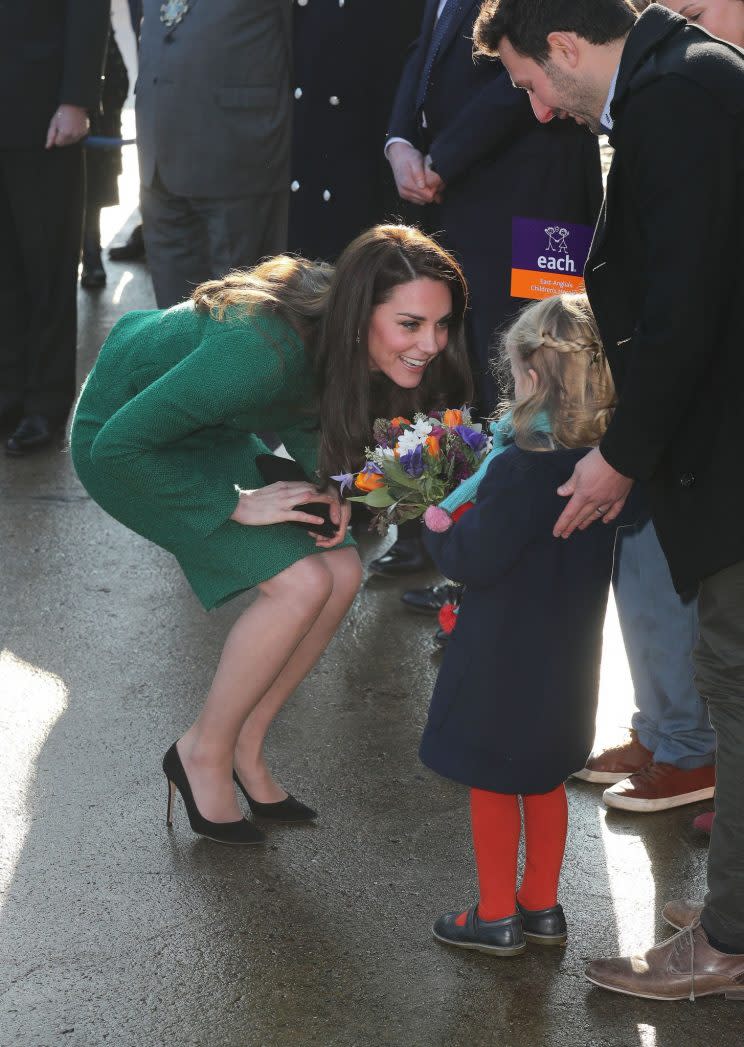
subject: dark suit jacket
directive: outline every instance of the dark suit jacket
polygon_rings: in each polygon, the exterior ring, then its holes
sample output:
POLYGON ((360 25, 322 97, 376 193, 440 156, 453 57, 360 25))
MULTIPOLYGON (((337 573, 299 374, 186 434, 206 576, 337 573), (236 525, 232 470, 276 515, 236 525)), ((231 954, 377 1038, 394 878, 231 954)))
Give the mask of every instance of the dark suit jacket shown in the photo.
POLYGON ((744 141, 744 54, 655 4, 638 19, 624 49, 612 113, 615 122, 611 140, 616 152, 608 180, 606 200, 587 267, 587 288, 621 397, 618 409, 601 446, 605 458, 623 474, 648 481, 653 518, 678 590, 693 589, 700 579, 744 558, 742 461, 744 457, 744 141))
POLYGON ((160 0, 144 0, 144 17, 141 28, 136 103, 138 147, 141 180, 150 187, 156 167, 168 191, 183 196, 223 197, 287 191, 291 107, 289 86, 291 43, 291 0, 208 0, 195 3, 171 34, 160 20, 160 0))
POLYGON ((3 113, 2 148, 43 148, 51 119, 59 104, 75 105, 93 111, 98 106, 105 48, 109 30, 110 0, 4 0, 0 4, 0 107, 3 113))
POLYGON ((444 535, 424 530, 426 546, 443 574, 466 585, 456 628, 450 638, 436 684, 421 747, 421 760, 438 773, 472 787, 507 793, 544 793, 556 787, 585 762, 593 745, 604 618, 611 577, 616 526, 595 526, 564 541, 553 537, 551 528, 565 503, 555 491, 586 451, 526 452, 512 446, 493 461, 479 488, 476 505, 444 535))
POLYGON ((538 125, 525 92, 513 88, 507 72, 499 61, 472 60, 472 28, 480 6, 479 0, 467 2, 440 49, 429 78, 423 106, 428 127, 424 130, 415 108, 417 90, 435 22, 438 0, 428 0, 419 40, 411 52, 400 81, 389 126, 389 136, 402 137, 432 157, 433 166, 447 184, 442 207, 432 215, 432 208, 423 208, 422 218, 429 228, 445 230, 441 239, 459 257, 471 290, 471 335, 482 408, 490 410, 496 398, 496 387, 487 371, 487 358, 494 329, 504 326, 525 302, 510 296, 513 217, 538 218, 594 226, 602 200, 601 172, 597 139, 571 121, 538 125))

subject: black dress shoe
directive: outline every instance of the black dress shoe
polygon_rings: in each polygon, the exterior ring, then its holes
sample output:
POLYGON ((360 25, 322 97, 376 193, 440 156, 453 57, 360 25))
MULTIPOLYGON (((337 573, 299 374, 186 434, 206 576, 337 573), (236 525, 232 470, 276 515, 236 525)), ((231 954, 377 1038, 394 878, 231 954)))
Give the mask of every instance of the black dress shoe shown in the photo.
POLYGON ((6 453, 11 456, 20 457, 49 445, 52 441, 54 436, 54 428, 48 419, 41 415, 30 415, 23 418, 16 429, 6 442, 6 453))
POLYGON ((397 577, 421 571, 427 569, 431 566, 431 560, 420 538, 405 538, 398 540, 381 556, 371 561, 368 568, 371 573, 386 577, 397 577))
POLYGON ((137 261, 145 259, 145 251, 142 227, 140 223, 133 229, 128 238, 123 244, 114 245, 109 248, 109 258, 115 261, 137 261))
POLYGON ((247 791, 234 770, 233 778, 247 801, 254 817, 266 820, 300 823, 312 821, 317 818, 317 812, 299 801, 290 794, 284 800, 272 803, 262 803, 254 800, 247 791))
POLYGON ((529 941, 537 944, 562 946, 566 944, 567 938, 567 927, 564 913, 561 904, 540 910, 527 910, 517 901, 517 910, 522 919, 525 938, 529 941))
POLYGON ((525 936, 522 928, 522 920, 518 914, 494 921, 482 921, 477 914, 477 905, 473 904, 468 910, 465 923, 460 927, 456 922, 459 914, 454 912, 447 913, 437 919, 432 929, 435 938, 442 942, 462 948, 485 952, 493 955, 514 956, 523 953, 526 948, 525 936))
POLYGON ((436 615, 444 605, 449 603, 459 604, 465 586, 458 583, 447 582, 421 589, 408 590, 402 594, 401 599, 405 606, 416 613, 436 615))

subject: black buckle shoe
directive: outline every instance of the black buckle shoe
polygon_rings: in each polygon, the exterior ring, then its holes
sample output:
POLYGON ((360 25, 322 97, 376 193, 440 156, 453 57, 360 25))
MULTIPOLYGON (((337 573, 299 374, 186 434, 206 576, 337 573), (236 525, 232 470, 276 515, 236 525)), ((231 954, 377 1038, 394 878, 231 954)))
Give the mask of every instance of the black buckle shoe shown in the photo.
POLYGON ((567 941, 567 927, 564 913, 561 905, 533 911, 526 909, 517 901, 517 910, 522 919, 525 939, 530 942, 537 944, 563 946, 567 941))
POLYGON ((440 584, 420 589, 408 590, 402 594, 401 600, 408 609, 416 613, 436 615, 444 605, 449 603, 459 604, 465 586, 458 583, 445 582, 440 584))
POLYGON ((455 921, 460 914, 455 912, 446 913, 435 922, 432 929, 435 938, 445 943, 462 948, 484 952, 505 957, 518 955, 526 951, 526 944, 521 917, 518 913, 496 921, 484 921, 477 916, 477 902, 467 910, 467 917, 464 925, 458 926, 455 921))
POLYGON ((373 574, 388 577, 396 577, 421 571, 429 568, 432 562, 422 543, 419 538, 399 539, 381 556, 373 560, 369 565, 368 570, 373 574))
POLYGON ((53 429, 48 419, 41 415, 30 415, 23 418, 16 429, 6 442, 6 452, 9 456, 20 457, 49 445, 52 441, 54 434, 53 429))

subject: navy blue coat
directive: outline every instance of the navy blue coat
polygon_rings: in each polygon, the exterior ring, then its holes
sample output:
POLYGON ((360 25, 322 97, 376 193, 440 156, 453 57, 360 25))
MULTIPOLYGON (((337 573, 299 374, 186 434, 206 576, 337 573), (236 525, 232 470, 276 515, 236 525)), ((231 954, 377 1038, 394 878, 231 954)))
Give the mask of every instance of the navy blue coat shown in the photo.
POLYGON ((443 232, 440 239, 460 260, 471 292, 470 338, 480 409, 490 414, 498 395, 488 367, 489 347, 495 329, 504 327, 525 302, 511 297, 512 217, 537 218, 594 226, 603 199, 598 140, 570 120, 538 125, 525 92, 514 88, 502 62, 472 58, 472 30, 482 0, 468 0, 450 27, 428 77, 423 105, 427 125, 425 129, 415 103, 435 22, 438 0, 427 0, 420 36, 408 59, 397 90, 387 135, 404 138, 430 157, 434 168, 447 184, 442 206, 421 208, 421 220, 427 229, 443 232))
POLYGON ((396 88, 407 50, 416 36, 423 9, 423 0, 352 0, 310 0, 301 4, 293 2, 293 77, 294 107, 288 249, 306 256, 334 261, 351 240, 370 226, 396 217, 411 218, 409 208, 400 201, 384 151, 385 131, 396 88))
POLYGON ((436 684, 420 749, 421 760, 435 772, 469 786, 509 794, 547 793, 586 763, 594 738, 604 619, 611 577, 617 525, 596 524, 566 540, 553 538, 551 530, 566 501, 555 493, 587 451, 526 452, 513 445, 494 460, 479 488, 477 503, 444 535, 425 531, 425 543, 443 575, 466 584, 456 628, 450 638, 436 684))

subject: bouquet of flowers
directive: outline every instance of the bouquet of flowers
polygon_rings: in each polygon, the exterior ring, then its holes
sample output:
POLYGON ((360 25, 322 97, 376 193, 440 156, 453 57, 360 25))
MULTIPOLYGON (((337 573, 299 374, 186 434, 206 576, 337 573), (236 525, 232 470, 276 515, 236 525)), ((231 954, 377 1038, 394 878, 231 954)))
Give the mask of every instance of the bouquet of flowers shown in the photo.
POLYGON ((360 471, 331 477, 340 484, 341 492, 357 491, 362 493, 349 496, 349 500, 366 504, 374 514, 372 525, 383 536, 389 526, 421 516, 429 506, 435 506, 462 482, 473 474, 491 448, 491 438, 481 425, 472 422, 469 409, 415 414, 413 421, 399 416, 391 420, 377 419, 372 428, 376 446, 365 450, 366 463, 360 471))

